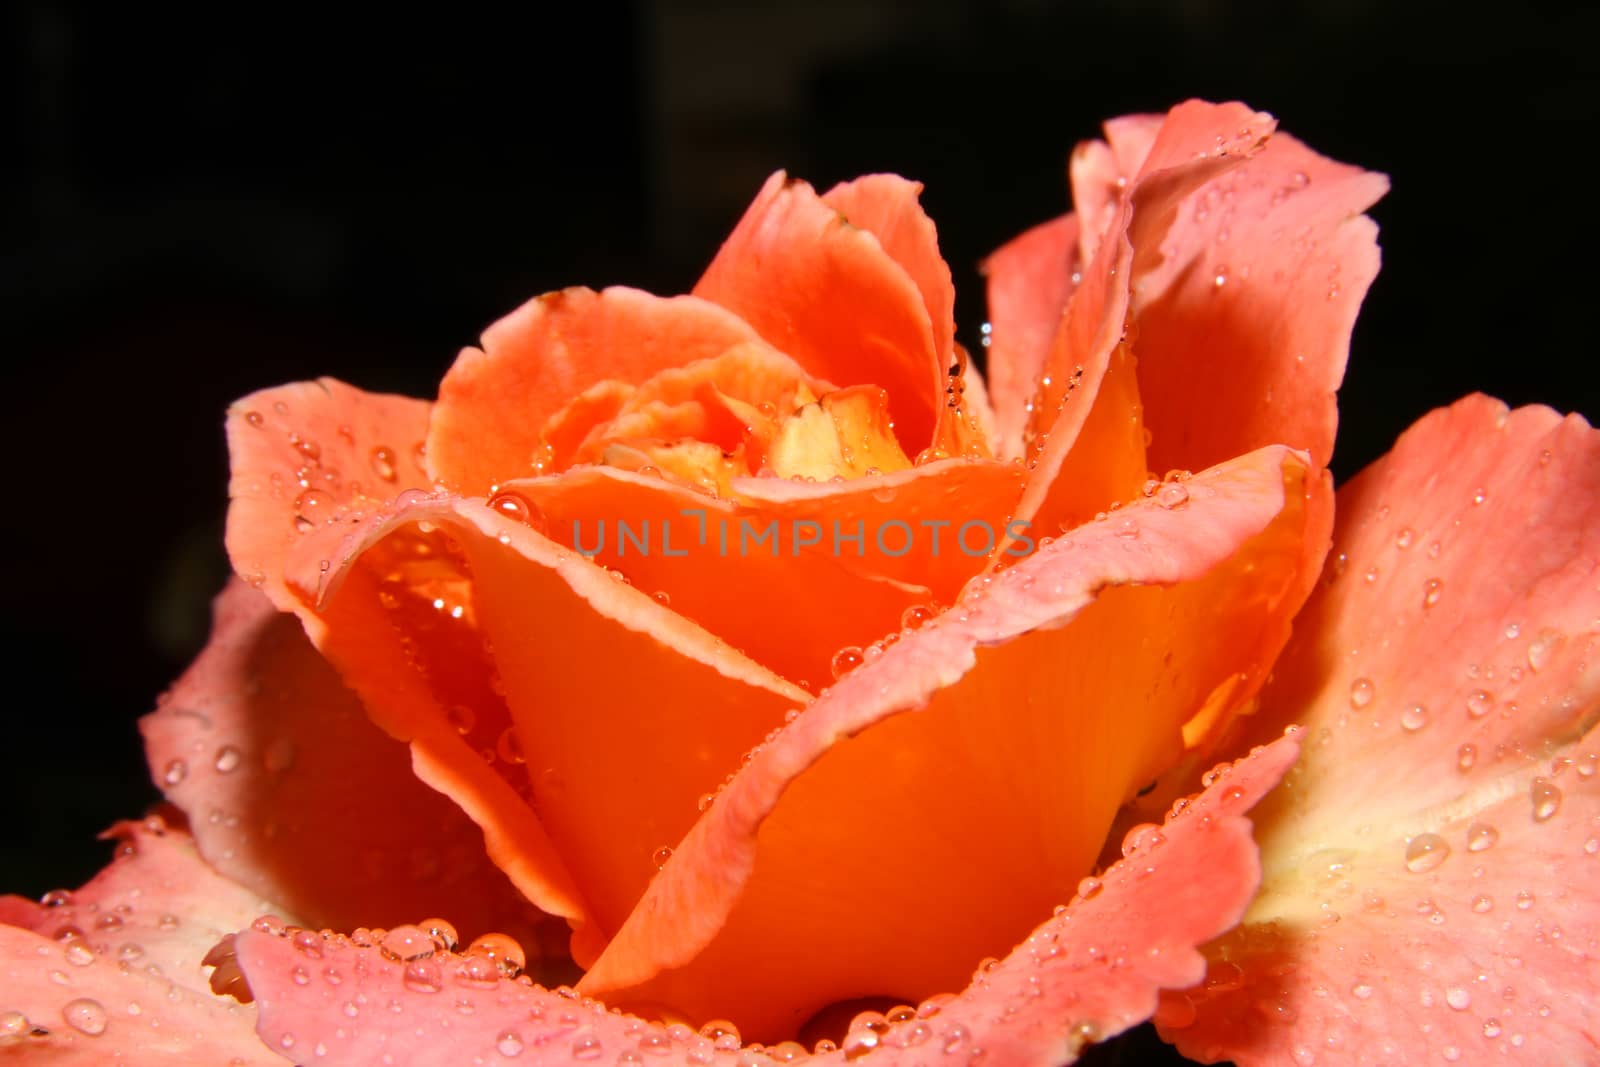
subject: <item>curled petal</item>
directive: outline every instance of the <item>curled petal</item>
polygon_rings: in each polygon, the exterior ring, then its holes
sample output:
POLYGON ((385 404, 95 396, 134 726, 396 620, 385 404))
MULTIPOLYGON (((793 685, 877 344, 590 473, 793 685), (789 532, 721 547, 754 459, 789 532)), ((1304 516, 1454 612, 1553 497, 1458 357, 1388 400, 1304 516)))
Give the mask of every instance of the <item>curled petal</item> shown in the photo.
POLYGON ((581 987, 598 995, 668 1005, 692 1017, 727 1013, 758 1038, 793 1033, 810 1014, 831 1002, 881 994, 909 1000, 962 985, 975 960, 1013 945, 1090 869, 1116 808, 1183 752, 1187 724, 1248 701, 1283 642, 1293 610, 1307 522, 1305 466, 1294 453, 1270 448, 1198 477, 1167 501, 1144 500, 1047 547, 996 577, 977 578, 957 606, 842 679, 751 758, 674 853, 581 987), (943 917, 974 899, 986 906, 954 926, 943 917))
POLYGON ((1473 396, 1423 418, 1381 459, 1340 491, 1338 530, 1326 580, 1306 608, 1253 726, 1260 736, 1291 717, 1306 724, 1306 756, 1282 787, 1257 810, 1265 882, 1242 927, 1212 946, 1209 990, 1165 1020, 1164 1030, 1187 1054, 1253 1064, 1314 1057, 1316 1063, 1463 1061, 1520 1053, 1540 1062, 1581 1062, 1593 1056, 1600 906, 1594 871, 1600 862, 1599 678, 1593 666, 1600 644, 1600 436, 1579 418, 1473 396))

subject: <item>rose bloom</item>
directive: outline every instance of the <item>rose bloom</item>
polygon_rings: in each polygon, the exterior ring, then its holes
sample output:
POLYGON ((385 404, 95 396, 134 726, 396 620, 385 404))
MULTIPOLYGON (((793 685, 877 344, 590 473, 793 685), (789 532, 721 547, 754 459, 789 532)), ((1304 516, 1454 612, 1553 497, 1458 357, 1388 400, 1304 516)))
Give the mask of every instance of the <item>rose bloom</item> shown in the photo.
POLYGON ((1327 469, 1351 327, 1380 259, 1368 209, 1386 179, 1320 156, 1244 105, 1197 102, 1112 122, 1069 163, 1075 211, 1026 232, 988 259, 987 377, 954 342, 952 281, 913 182, 876 174, 825 192, 775 174, 689 296, 570 289, 532 299, 459 355, 432 402, 366 393, 330 379, 263 390, 231 408, 228 547, 238 578, 218 597, 212 643, 142 724, 164 812, 112 828, 117 858, 82 890, 0 902, 0 1052, 51 1063, 688 1063, 1057 1064, 1147 1018, 1187 1056, 1259 1063, 1594 1062, 1600 802, 1594 722, 1600 681, 1600 441, 1583 419, 1473 396, 1424 417, 1335 497, 1327 469))

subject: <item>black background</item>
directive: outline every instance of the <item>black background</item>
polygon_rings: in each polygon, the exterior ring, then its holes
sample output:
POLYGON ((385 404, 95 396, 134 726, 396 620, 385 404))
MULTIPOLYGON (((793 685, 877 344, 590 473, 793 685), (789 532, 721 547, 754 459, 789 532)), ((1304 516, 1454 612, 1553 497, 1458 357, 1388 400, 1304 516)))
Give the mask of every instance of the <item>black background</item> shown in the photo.
MULTIPOLYGON (((1334 468, 1341 480, 1377 456, 1414 417, 1469 390, 1600 414, 1591 332, 1596 224, 1591 145, 1597 133, 1596 11, 1551 14, 1522 3, 1488 11, 1357 1, 1312 8, 1204 2, 1061 5, 947 0, 758 7, 702 0, 614 5, 530 4, 519 16, 477 19, 458 5, 358 17, 260 4, 156 15, 139 5, 13 4, 3 17, 5 89, 0 176, 0 309, 5 367, 4 709, 0 887, 32 895, 85 881, 108 855, 92 835, 153 801, 134 722, 204 641, 209 598, 227 573, 220 543, 226 469, 220 418, 229 400, 263 386, 327 373, 370 389, 429 396, 461 344, 531 294, 569 284, 630 284, 666 293, 687 291, 767 172, 784 167, 820 186, 879 169, 919 178, 957 282, 959 336, 972 348, 984 311, 976 261, 1017 231, 1066 209, 1065 155, 1111 114, 1162 109, 1187 96, 1244 99, 1326 154, 1389 173, 1394 191, 1376 208, 1385 263, 1356 331, 1334 468)), ((1097 1056, 1143 1060, 1147 1033, 1097 1056)))

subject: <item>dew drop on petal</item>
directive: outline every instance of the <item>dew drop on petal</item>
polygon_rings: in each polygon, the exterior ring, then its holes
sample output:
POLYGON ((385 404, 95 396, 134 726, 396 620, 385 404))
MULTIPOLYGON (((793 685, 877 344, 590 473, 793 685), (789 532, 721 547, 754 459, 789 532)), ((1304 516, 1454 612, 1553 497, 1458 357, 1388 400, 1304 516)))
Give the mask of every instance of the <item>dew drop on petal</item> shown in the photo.
POLYGON ((1425 609, 1434 607, 1441 599, 1443 582, 1437 578, 1430 578, 1425 583, 1422 603, 1425 609))
POLYGON ((1542 777, 1535 777, 1530 784, 1530 799, 1532 803, 1532 816, 1537 823, 1549 820, 1559 811, 1563 797, 1561 790, 1547 779, 1542 777))
POLYGON ((861 666, 864 661, 862 650, 856 646, 846 646, 835 653, 832 659, 831 666, 833 677, 838 680, 861 666))
POLYGON ((379 947, 382 954, 392 960, 403 962, 426 958, 432 955, 437 948, 430 933, 415 925, 405 924, 393 928, 386 933, 380 942, 379 947))
POLYGON ((1419 731, 1427 725, 1428 721, 1427 709, 1421 705, 1413 705, 1408 707, 1401 713, 1400 722, 1402 728, 1409 732, 1419 731))
POLYGON ((397 475, 395 466, 396 460, 395 452, 390 448, 385 446, 377 446, 371 450, 369 458, 370 464, 374 472, 382 479, 389 482, 395 482, 397 475))
POLYGON ((525 763, 525 758, 519 737, 514 727, 508 727, 500 735, 496 744, 496 752, 500 759, 508 764, 519 765, 525 763))
POLYGON ((1445 861, 1450 851, 1449 844, 1439 835, 1432 833, 1423 833, 1411 838, 1405 850, 1405 864, 1407 869, 1414 873, 1423 873, 1433 870, 1445 861))
POLYGON ((1480 822, 1474 822, 1467 829, 1467 847, 1470 852, 1479 852, 1491 848, 1498 841, 1499 833, 1497 829, 1488 823, 1480 822))
POLYGON ((1349 700, 1352 707, 1358 709, 1363 708, 1370 704, 1375 694, 1375 688, 1370 679, 1363 677, 1358 677, 1351 683, 1349 700))
POLYGON ((524 1042, 519 1033, 513 1030, 504 1030, 496 1038, 496 1051, 501 1055, 508 1058, 513 1058, 521 1054, 525 1046, 524 1042))
POLYGON ((1476 689, 1467 694, 1466 703, 1469 716, 1475 719, 1487 715, 1493 707, 1495 702, 1493 696, 1483 689, 1476 689))
POLYGON ((662 870, 673 855, 673 849, 669 846, 662 846, 656 850, 652 855, 652 861, 658 870, 662 870))
POLYGON ((98 1036, 105 1032, 108 1022, 108 1016, 103 1006, 99 1001, 89 998, 78 998, 68 1002, 63 1008, 62 1013, 65 1020, 71 1027, 89 1036, 98 1036))
POLYGON ((225 745, 217 751, 213 764, 217 772, 225 774, 233 771, 241 764, 242 757, 239 749, 231 745, 225 745))
POLYGON ((1470 770, 1475 764, 1477 756, 1477 751, 1475 746, 1469 743, 1461 745, 1458 749, 1456 766, 1458 770, 1464 773, 1470 770))
POLYGON ((1492 910, 1493 904, 1492 898, 1487 895, 1479 894, 1474 897, 1471 903, 1471 908, 1473 912, 1480 914, 1486 913, 1492 910))
POLYGON ((482 956, 494 961, 503 977, 513 977, 521 972, 527 961, 521 946, 516 940, 505 934, 496 932, 490 932, 480 936, 471 943, 466 954, 470 956, 482 956))
POLYGON ((431 994, 439 992, 442 983, 440 967, 430 959, 413 959, 406 965, 403 975, 403 982, 406 988, 414 992, 431 994))
POLYGON ((1466 989, 1458 987, 1452 987, 1446 992, 1445 1001, 1450 1008, 1457 1011, 1463 1011, 1470 1007, 1471 1001, 1470 995, 1466 989))
POLYGON ((167 763, 163 772, 163 782, 169 786, 175 786, 182 782, 187 774, 187 764, 182 759, 174 759, 167 763))

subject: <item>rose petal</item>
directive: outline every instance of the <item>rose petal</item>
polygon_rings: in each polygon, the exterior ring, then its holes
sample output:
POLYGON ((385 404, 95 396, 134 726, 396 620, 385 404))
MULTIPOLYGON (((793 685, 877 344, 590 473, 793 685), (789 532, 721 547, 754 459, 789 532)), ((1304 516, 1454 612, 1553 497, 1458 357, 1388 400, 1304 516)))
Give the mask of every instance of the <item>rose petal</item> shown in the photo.
POLYGON ((1131 283, 1160 260, 1160 246, 1182 199, 1217 175, 1242 163, 1272 133, 1273 119, 1238 104, 1215 105, 1191 101, 1171 109, 1138 175, 1133 179, 1062 317, 1041 377, 1024 443, 1033 474, 1017 510, 1018 517, 1032 519, 1040 529, 1071 528, 1115 501, 1130 499, 1147 476, 1139 380, 1126 335, 1131 283))
POLYGON ((694 289, 694 294, 730 309, 746 321, 769 343, 794 358, 811 373, 839 384, 873 384, 888 390, 901 444, 911 456, 932 442, 948 365, 942 365, 928 308, 915 280, 870 230, 849 223, 805 183, 778 173, 771 176, 694 289))
MULTIPOLYGON (((1016 1065, 1067 1063, 1084 1042, 1107 1037, 1149 1015, 1163 986, 1192 984, 1203 974, 1204 962, 1193 946, 1235 922, 1255 887, 1259 871, 1244 811, 1278 779, 1295 755, 1295 741, 1286 739, 1250 756, 1165 824, 1161 843, 1150 843, 1106 872, 1092 892, 1059 910, 1004 960, 981 971, 964 993, 930 1001, 877 1034, 858 1032, 832 1052, 810 1057, 792 1040, 763 1052, 747 1046, 736 1059, 747 1067, 779 1062, 851 1063, 871 1050, 875 1063, 921 1063, 932 1052, 1016 1065)), ((731 1060, 738 1040, 718 1042, 681 1024, 670 1027, 611 1012, 601 1002, 500 979, 479 960, 438 952, 409 966, 338 937, 318 944, 320 968, 308 971, 290 940, 248 930, 237 938, 237 954, 260 1009, 260 1034, 272 1047, 321 1050, 335 1063, 378 1064, 403 1040, 407 1063, 421 1065, 512 1061, 528 1054, 535 1062, 646 1061, 660 1056, 696 1065, 731 1060)))
POLYGON ((479 502, 437 496, 404 504, 372 526, 335 561, 333 593, 321 612, 321 648, 385 730, 412 743, 415 770, 426 782, 455 799, 484 829, 490 857, 538 905, 569 918, 578 930, 572 951, 582 964, 625 917, 655 869, 654 852, 676 841, 694 821, 697 798, 712 789, 737 756, 809 696, 604 569, 479 502), (443 576, 435 609, 416 577, 400 583, 407 599, 386 601, 385 576, 419 544, 434 546, 424 561, 443 576), (464 734, 451 713, 468 708, 475 723, 464 734))
POLYGON ((1600 639, 1600 437, 1580 419, 1474 396, 1429 415, 1401 437, 1393 451, 1340 491, 1339 530, 1326 584, 1309 603, 1261 704, 1259 731, 1295 717, 1307 726, 1306 757, 1257 816, 1266 880, 1242 928, 1210 949, 1214 988, 1192 1026, 1165 1028, 1187 1054, 1254 1063, 1473 1060, 1519 1051, 1538 1063, 1581 1062, 1593 1056, 1600 907, 1600 781, 1595 716, 1600 679, 1592 667, 1600 639))
POLYGON ((1164 242, 1162 263, 1136 279, 1133 312, 1145 422, 1152 430, 1148 461, 1152 469, 1199 468, 1270 442, 1307 450, 1320 467, 1331 457, 1337 418, 1335 393, 1342 380, 1356 314, 1379 266, 1376 225, 1363 213, 1388 190, 1387 178, 1323 157, 1289 135, 1278 133, 1244 165, 1219 177, 1186 198, 1164 242), (1204 402, 1195 402, 1197 382, 1203 383, 1204 402))
MULTIPOLYGON (((1141 826, 1126 845, 1127 855, 1094 879, 1004 959, 979 969, 967 990, 917 1021, 907 1020, 881 1037, 877 1063, 924 1063, 929 1049, 976 1058, 995 1063, 1055 1067, 1074 1062, 1084 1045, 1109 1038, 1149 1017, 1156 1010, 1158 989, 1181 989, 1201 981, 1206 963, 1196 947, 1237 922, 1259 884, 1260 868, 1245 812, 1280 779, 1297 757, 1299 730, 1217 771, 1211 786, 1197 797, 1177 803, 1160 828, 1141 826)), ((850 1059, 848 1038, 840 1055, 850 1059)))
MULTIPOLYGON (((370 1066, 403 1063, 410 1067, 453 1067, 465 1063, 627 1063, 673 1055, 676 1062, 700 1065, 733 1061, 712 1039, 680 1025, 674 1028, 607 1011, 604 1004, 501 978, 483 959, 441 951, 408 963, 385 957, 378 948, 359 946, 341 936, 318 944, 318 966, 311 968, 290 939, 251 929, 237 936, 236 951, 259 1007, 259 1032, 265 1043, 303 1061, 370 1066), (309 971, 309 981, 302 983, 291 976, 309 971)), ((769 1056, 748 1049, 740 1055, 740 1065, 759 1067, 776 1062, 769 1056)))
POLYGON ((995 412, 995 453, 1002 459, 1013 459, 1023 456, 1023 429, 1029 423, 1030 405, 1064 310, 1076 286, 1083 261, 1077 253, 1079 230, 1077 217, 1070 213, 1024 232, 991 254, 980 267, 987 281, 987 298, 990 321, 986 342, 988 383, 995 412))
POLYGON ((1264 450, 1193 480, 1176 509, 1146 500, 1040 551, 997 577, 977 581, 957 609, 887 649, 878 662, 846 677, 754 756, 684 841, 582 985, 587 992, 670 1006, 693 1017, 725 1014, 757 1037, 793 1033, 810 1014, 830 1002, 878 994, 908 999, 960 985, 976 959, 1014 944, 1090 868, 1115 809, 1178 755, 1185 723, 1215 701, 1231 706, 1248 699, 1286 637, 1305 528, 1305 467, 1293 453, 1264 450))
POLYGON ((494 324, 482 335, 482 348, 464 348, 440 385, 439 399, 428 428, 428 460, 431 472, 449 486, 463 492, 482 493, 492 484, 539 473, 544 449, 539 436, 548 419, 591 387, 610 380, 638 385, 665 369, 713 358, 736 346, 757 341, 756 333, 736 316, 711 303, 691 297, 662 298, 621 286, 600 291, 572 288, 539 296, 494 324))
POLYGON ((141 725, 154 781, 189 816, 200 848, 218 870, 318 927, 389 926, 448 911, 466 938, 488 929, 525 933, 536 918, 520 895, 484 856, 481 832, 453 803, 415 778, 408 747, 383 733, 310 643, 295 617, 278 613, 264 595, 235 580, 215 601, 212 642, 141 725))
POLYGON ((403 397, 367 393, 330 378, 263 390, 239 400, 228 410, 227 431, 231 468, 226 545, 236 573, 262 590, 283 610, 293 610, 299 602, 283 581, 289 557, 295 552, 328 553, 351 523, 405 491, 428 484, 419 455, 429 416, 429 404, 403 397))
POLYGON ((120 822, 104 835, 120 841, 114 861, 81 889, 48 908, 12 897, 0 898, 0 1056, 21 1054, 31 1062, 98 1064, 112 1062, 282 1063, 254 1035, 254 1009, 211 993, 201 959, 213 944, 267 906, 255 893, 216 874, 198 856, 187 834, 156 817, 140 822, 120 822))

